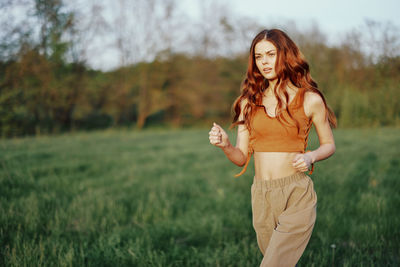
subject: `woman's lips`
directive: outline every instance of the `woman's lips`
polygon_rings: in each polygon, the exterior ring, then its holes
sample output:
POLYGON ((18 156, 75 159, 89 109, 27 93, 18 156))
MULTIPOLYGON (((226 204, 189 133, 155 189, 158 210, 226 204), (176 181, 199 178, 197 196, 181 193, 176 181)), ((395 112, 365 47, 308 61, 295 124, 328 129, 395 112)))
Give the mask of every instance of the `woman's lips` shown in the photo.
POLYGON ((272 68, 263 68, 263 71, 267 73, 271 72, 272 68))

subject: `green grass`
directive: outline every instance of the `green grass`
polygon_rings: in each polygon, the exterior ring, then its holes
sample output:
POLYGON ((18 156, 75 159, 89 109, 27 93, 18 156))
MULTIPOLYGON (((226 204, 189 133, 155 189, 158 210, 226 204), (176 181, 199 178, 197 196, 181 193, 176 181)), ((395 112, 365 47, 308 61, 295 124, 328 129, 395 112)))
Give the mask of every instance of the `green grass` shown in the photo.
MULTIPOLYGON (((59 136, 0 140, 0 266, 258 266, 261 259, 251 221, 250 186, 252 182, 253 168, 239 178, 232 178, 240 169, 229 162, 219 150, 208 143, 208 130, 148 130, 137 132, 111 130, 99 132, 72 134, 59 136)), ((317 222, 309 244, 297 266, 400 266, 400 130, 395 128, 377 129, 339 129, 334 132, 337 145, 336 154, 328 160, 317 163, 313 178, 318 197, 318 209, 317 222)), ((312 133, 310 147, 316 147, 316 135, 312 133)))

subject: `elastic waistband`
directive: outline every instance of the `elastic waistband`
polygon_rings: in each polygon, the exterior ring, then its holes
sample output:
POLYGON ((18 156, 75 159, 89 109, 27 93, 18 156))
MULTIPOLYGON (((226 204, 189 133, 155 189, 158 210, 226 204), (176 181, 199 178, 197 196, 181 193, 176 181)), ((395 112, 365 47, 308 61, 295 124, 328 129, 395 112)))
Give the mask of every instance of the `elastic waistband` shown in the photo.
POLYGON ((300 172, 295 173, 295 174, 280 178, 267 180, 265 179, 257 178, 254 176, 253 184, 262 185, 266 186, 268 188, 276 188, 283 187, 292 183, 293 182, 298 181, 307 177, 308 177, 305 173, 301 172, 300 172))

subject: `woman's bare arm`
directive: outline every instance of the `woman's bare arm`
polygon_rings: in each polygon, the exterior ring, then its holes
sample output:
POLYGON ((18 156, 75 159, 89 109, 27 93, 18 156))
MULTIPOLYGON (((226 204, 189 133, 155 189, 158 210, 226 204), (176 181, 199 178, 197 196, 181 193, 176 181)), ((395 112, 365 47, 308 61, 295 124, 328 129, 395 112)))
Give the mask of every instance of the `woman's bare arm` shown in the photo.
MULTIPOLYGON (((215 123, 214 124, 209 134, 210 143, 216 146, 221 148, 229 160, 238 166, 242 166, 246 163, 248 152, 249 133, 245 125, 239 125, 238 127, 236 145, 237 146, 233 146, 230 141, 227 134, 222 127, 215 123)), ((243 115, 244 100, 242 103, 242 111, 238 119, 242 121, 243 115)))
POLYGON ((328 120, 326 111, 324 103, 322 99, 318 94, 312 93, 307 93, 304 102, 304 109, 306 114, 311 118, 316 129, 319 141, 319 147, 312 151, 303 154, 295 155, 293 162, 293 166, 300 171, 305 171, 309 168, 311 164, 325 159, 329 157, 334 153, 336 149, 333 134, 328 120))

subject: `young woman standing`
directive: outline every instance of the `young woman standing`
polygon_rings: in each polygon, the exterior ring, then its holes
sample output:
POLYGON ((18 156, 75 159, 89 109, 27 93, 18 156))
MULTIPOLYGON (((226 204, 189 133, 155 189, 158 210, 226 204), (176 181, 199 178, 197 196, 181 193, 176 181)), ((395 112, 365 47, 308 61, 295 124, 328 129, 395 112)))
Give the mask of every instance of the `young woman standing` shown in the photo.
POLYGON ((295 266, 302 254, 310 238, 315 223, 317 198, 311 178, 305 172, 312 169, 315 162, 326 159, 336 151, 331 126, 336 126, 336 118, 327 105, 324 97, 311 77, 308 65, 295 43, 281 30, 273 29, 260 32, 253 40, 250 49, 247 74, 242 84, 241 94, 236 100, 233 106, 235 113, 233 125, 238 127, 236 146, 231 145, 227 133, 215 122, 209 134, 210 143, 222 149, 229 160, 235 164, 244 167, 240 175, 246 170, 250 157, 254 153, 255 175, 251 188, 253 221, 259 247, 264 256, 260 266, 295 266), (313 123, 319 138, 319 147, 315 150, 306 152, 309 131, 313 123))

